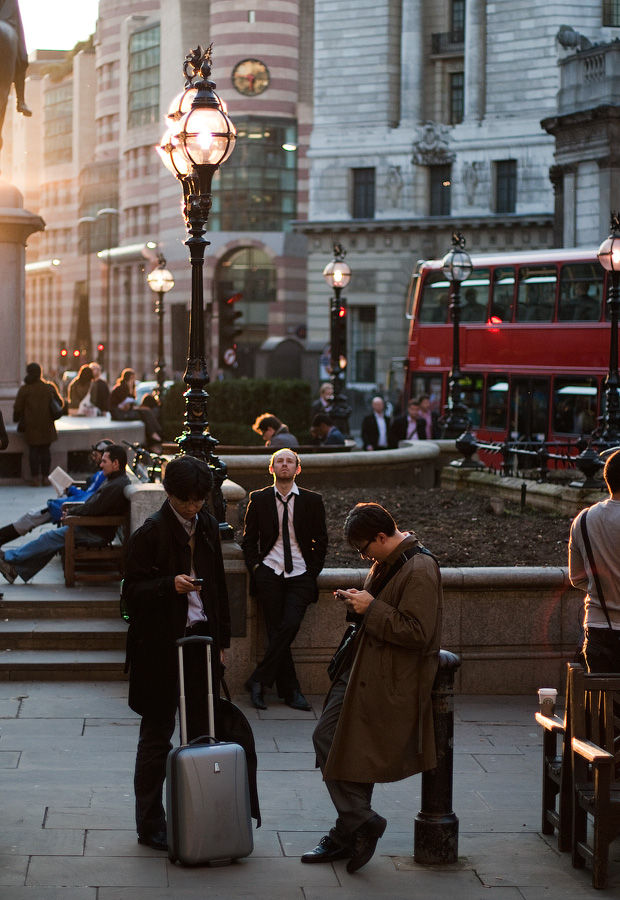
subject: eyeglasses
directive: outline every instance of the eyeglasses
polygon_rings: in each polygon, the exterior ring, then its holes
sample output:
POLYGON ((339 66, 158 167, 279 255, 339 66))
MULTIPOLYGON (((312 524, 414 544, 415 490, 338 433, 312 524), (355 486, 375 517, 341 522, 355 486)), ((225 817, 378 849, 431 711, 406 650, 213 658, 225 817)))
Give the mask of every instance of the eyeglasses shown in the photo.
POLYGON ((362 557, 364 557, 370 545, 375 541, 375 537, 374 537, 366 543, 363 548, 357 548, 357 550, 358 554, 362 557))

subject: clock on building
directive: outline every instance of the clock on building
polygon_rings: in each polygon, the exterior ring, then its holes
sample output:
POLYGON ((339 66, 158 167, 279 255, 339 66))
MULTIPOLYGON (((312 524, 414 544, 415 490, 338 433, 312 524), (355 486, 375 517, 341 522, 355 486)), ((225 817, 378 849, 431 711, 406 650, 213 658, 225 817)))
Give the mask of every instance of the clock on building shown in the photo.
POLYGON ((255 59, 246 59, 238 63, 233 70, 232 75, 232 79, 233 85, 238 92, 247 96, 255 96, 260 94, 266 90, 270 82, 269 72, 265 64, 259 60, 255 59))

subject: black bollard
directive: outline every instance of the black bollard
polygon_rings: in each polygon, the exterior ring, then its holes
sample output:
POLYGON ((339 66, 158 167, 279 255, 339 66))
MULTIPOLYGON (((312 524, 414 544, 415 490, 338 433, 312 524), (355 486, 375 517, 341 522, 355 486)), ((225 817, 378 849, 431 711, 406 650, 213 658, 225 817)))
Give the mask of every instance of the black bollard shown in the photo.
POLYGON ((458 857, 458 819, 452 810, 453 772, 454 694, 454 682, 456 671, 460 665, 460 659, 456 654, 440 649, 439 664, 432 691, 432 704, 436 746, 437 768, 422 773, 421 792, 421 809, 415 819, 414 828, 414 862, 428 865, 455 863, 458 857))

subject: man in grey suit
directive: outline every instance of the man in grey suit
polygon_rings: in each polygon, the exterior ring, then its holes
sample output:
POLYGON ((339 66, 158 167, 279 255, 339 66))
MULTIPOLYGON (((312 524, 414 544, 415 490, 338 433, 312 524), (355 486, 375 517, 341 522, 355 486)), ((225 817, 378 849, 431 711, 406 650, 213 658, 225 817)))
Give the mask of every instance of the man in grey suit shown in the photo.
POLYGON ((301 625, 307 606, 318 599, 317 578, 324 564, 328 540, 324 506, 321 495, 298 487, 294 480, 301 470, 299 458, 292 449, 279 449, 272 455, 268 469, 274 480, 273 486, 251 493, 245 519, 242 546, 246 565, 251 575, 251 592, 256 598, 263 611, 268 640, 265 655, 245 684, 256 709, 266 709, 264 687, 270 688, 275 682, 279 695, 291 708, 310 711, 311 706, 301 692, 291 652, 291 645, 301 625))

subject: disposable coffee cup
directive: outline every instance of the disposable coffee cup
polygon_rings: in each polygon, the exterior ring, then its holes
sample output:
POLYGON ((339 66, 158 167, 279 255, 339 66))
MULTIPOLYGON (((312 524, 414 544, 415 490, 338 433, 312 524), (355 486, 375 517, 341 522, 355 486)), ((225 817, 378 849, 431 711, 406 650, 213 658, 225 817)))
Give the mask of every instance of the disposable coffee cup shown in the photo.
POLYGON ((557 696, 557 690, 553 688, 540 688, 538 693, 540 712, 547 717, 552 717, 555 712, 555 707, 557 696))

